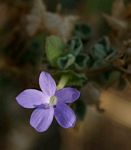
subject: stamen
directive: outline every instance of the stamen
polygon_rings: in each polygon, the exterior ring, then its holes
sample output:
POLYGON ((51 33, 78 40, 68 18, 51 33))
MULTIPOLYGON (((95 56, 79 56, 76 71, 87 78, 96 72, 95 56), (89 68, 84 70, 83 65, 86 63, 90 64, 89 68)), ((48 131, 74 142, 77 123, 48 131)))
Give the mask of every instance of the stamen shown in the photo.
POLYGON ((50 105, 53 106, 57 104, 57 97, 56 96, 52 96, 50 99, 50 105))

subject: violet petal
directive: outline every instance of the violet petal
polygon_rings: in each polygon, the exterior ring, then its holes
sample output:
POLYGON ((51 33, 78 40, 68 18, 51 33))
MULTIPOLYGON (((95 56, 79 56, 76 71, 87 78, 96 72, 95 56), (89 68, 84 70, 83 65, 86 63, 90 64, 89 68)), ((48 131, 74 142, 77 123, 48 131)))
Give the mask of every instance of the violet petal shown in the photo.
POLYGON ((56 106, 55 111, 55 117, 60 126, 62 126, 64 128, 69 128, 74 127, 76 121, 76 117, 74 112, 73 111, 70 107, 63 103, 60 103, 56 106))
POLYGON ((51 124, 53 120, 54 112, 54 108, 52 107, 48 108, 50 109, 46 109, 38 108, 34 110, 31 116, 30 121, 31 126, 37 130, 39 132, 43 132, 47 130, 51 124))
POLYGON ((29 89, 25 90, 19 94, 16 98, 17 101, 19 105, 20 105, 25 108, 34 108, 39 105, 48 103, 49 101, 49 97, 44 94, 40 91, 33 89, 29 89))
POLYGON ((64 88, 55 92, 57 93, 55 94, 58 99, 58 102, 71 103, 72 103, 77 100, 80 96, 80 92, 74 88, 73 88, 67 87, 69 88, 64 88))
POLYGON ((40 75, 39 79, 39 83, 41 90, 45 93, 50 96, 54 95, 56 90, 56 84, 54 80, 50 74, 46 72, 41 72, 40 75))

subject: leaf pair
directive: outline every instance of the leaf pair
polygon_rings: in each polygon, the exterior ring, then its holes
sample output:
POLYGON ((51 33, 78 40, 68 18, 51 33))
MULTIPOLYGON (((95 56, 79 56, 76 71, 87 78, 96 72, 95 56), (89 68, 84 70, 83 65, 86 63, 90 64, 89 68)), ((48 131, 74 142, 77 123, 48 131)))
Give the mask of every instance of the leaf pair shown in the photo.
POLYGON ((59 37, 55 36, 49 36, 46 41, 46 50, 47 58, 50 63, 53 67, 55 67, 59 68, 63 70, 64 69, 69 69, 73 68, 78 70, 82 70, 82 69, 86 68, 88 59, 89 59, 82 51, 84 47, 85 41, 86 41, 90 38, 92 34, 91 29, 87 24, 76 24, 75 28, 73 32, 73 37, 70 39, 68 41, 66 45, 65 44, 59 37))
POLYGON ((51 36, 47 38, 46 43, 46 52, 47 58, 51 65, 55 67, 57 67, 61 69, 67 69, 72 65, 73 65, 76 59, 76 56, 79 54, 83 47, 81 40, 78 38, 74 38, 68 42, 67 48, 61 39, 56 36, 51 36), (68 51, 65 50, 67 49, 68 51))
POLYGON ((80 38, 75 37, 73 38, 72 39, 68 41, 67 45, 67 49, 68 51, 63 57, 59 58, 58 63, 58 64, 61 70, 62 69, 69 69, 72 65, 74 68, 75 63, 76 65, 76 60, 78 61, 77 59, 79 55, 79 54, 82 50, 83 48, 83 44, 81 40, 80 39, 80 38))

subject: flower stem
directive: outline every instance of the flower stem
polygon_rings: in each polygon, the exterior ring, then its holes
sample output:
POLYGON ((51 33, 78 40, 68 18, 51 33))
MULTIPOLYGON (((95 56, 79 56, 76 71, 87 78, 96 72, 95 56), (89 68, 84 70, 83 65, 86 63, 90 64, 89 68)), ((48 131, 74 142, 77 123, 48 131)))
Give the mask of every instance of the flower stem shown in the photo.
POLYGON ((66 75, 63 75, 60 80, 57 86, 58 91, 59 90, 63 88, 67 83, 69 79, 70 78, 66 75))

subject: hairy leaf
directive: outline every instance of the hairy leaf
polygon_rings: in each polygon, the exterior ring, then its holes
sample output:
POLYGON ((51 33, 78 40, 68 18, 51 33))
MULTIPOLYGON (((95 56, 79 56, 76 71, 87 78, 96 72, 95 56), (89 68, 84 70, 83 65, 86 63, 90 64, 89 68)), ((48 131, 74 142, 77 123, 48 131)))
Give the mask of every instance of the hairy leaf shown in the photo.
POLYGON ((52 66, 56 66, 57 64, 57 60, 63 53, 65 46, 61 39, 59 37, 55 36, 49 36, 48 38, 47 36, 45 48, 48 61, 49 61, 52 66))

